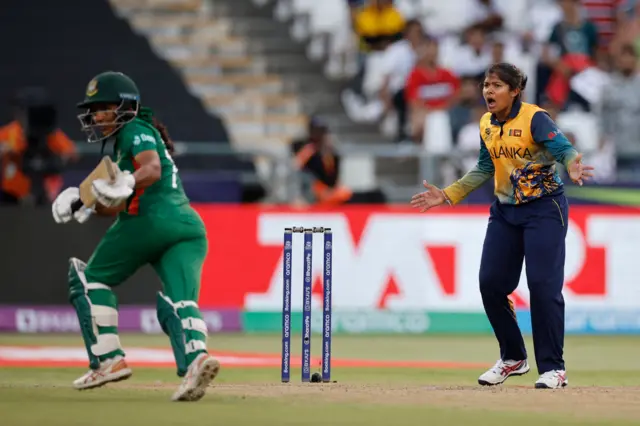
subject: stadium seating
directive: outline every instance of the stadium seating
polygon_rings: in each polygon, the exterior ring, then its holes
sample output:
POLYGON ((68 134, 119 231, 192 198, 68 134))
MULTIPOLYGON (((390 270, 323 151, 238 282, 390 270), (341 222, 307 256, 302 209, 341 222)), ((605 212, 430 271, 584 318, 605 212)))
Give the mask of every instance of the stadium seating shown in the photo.
MULTIPOLYGON (((168 63, 157 57, 145 38, 137 36, 126 22, 115 16, 108 3, 103 0, 66 0, 64 8, 57 2, 38 0, 27 2, 16 0, 5 0, 0 18, 0 38, 13 41, 6 44, 3 52, 6 58, 11 58, 11 67, 3 67, 1 71, 0 96, 6 101, 15 89, 28 85, 43 85, 51 90, 59 105, 61 127, 73 138, 79 140, 85 138, 80 133, 75 104, 83 99, 85 86, 94 75, 105 70, 118 70, 127 73, 139 84, 144 103, 155 110, 177 140, 226 142, 224 125, 219 117, 207 113, 198 98, 189 94, 180 76, 168 63), (35 36, 38 43, 32 41, 35 36)), ((0 114, 5 120, 9 118, 8 108, 4 103, 0 108, 0 114)))
POLYGON ((259 145, 266 148, 280 149, 294 137, 303 132, 306 124, 306 118, 302 113, 300 102, 294 94, 285 93, 285 84, 281 76, 268 72, 266 62, 261 56, 251 52, 248 40, 232 33, 233 21, 218 14, 214 17, 205 1, 127 0, 112 0, 111 3, 139 34, 146 36, 156 53, 174 66, 180 73, 190 92, 201 99, 208 111, 224 116, 234 145, 239 147, 259 145))

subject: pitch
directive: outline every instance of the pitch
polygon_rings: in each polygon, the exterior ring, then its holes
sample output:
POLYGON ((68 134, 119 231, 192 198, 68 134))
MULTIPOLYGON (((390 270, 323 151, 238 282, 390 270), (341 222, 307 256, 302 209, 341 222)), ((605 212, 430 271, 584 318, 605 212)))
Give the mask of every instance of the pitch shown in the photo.
MULTIPOLYGON (((568 337, 566 345, 569 385, 567 389, 551 391, 532 389, 537 375, 534 370, 522 377, 512 377, 501 387, 481 388, 476 383, 478 375, 495 362, 497 349, 492 336, 334 336, 333 357, 337 362, 331 376, 338 384, 300 384, 300 368, 292 368, 292 384, 279 384, 279 335, 212 334, 209 345, 215 354, 223 353, 223 369, 207 396, 199 403, 171 403, 168 398, 180 382, 169 364, 145 362, 142 354, 158 354, 169 347, 165 337, 134 334, 122 334, 123 344, 142 357, 132 364, 134 375, 130 380, 87 391, 77 391, 71 388, 71 382, 86 371, 86 362, 74 361, 73 351, 83 347, 80 337, 73 335, 17 335, 1 334, 0 339, 0 409, 3 426, 72 426, 76 425, 111 426, 119 423, 149 425, 191 425, 203 423, 250 425, 312 425, 341 424, 372 425, 407 424, 540 425, 574 425, 582 424, 623 425, 640 424, 640 366, 636 363, 640 338, 634 336, 568 337), (38 349, 40 360, 6 361, 9 347, 22 349, 27 355, 38 349), (57 361, 47 360, 47 352, 66 351, 71 355, 57 361)), ((318 337, 311 343, 314 354, 319 351, 318 337)), ((292 361, 300 358, 300 349, 295 346, 292 361)), ((532 345, 529 339, 526 344, 532 354, 532 345)), ((291 342, 301 342, 298 335, 291 342)))

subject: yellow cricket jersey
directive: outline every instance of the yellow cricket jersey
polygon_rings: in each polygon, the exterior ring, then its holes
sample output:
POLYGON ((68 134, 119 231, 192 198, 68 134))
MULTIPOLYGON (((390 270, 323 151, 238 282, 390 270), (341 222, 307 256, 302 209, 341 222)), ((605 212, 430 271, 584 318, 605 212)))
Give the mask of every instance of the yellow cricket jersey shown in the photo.
POLYGON ((560 194, 563 190, 563 184, 556 170, 556 161, 567 167, 578 154, 572 145, 549 116, 546 111, 535 105, 516 101, 506 122, 499 122, 492 113, 486 113, 480 121, 480 153, 477 165, 460 179, 443 190, 453 205, 459 203, 470 193, 481 186, 493 176, 495 188, 494 193, 501 204, 522 204, 552 194, 560 194))

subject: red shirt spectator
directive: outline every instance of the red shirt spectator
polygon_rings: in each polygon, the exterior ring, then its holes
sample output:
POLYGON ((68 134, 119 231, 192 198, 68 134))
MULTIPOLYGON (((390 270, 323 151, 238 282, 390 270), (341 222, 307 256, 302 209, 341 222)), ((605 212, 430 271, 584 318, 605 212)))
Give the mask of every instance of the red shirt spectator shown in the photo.
POLYGON ((416 142, 422 142, 425 120, 429 111, 436 109, 447 109, 454 103, 457 93, 461 85, 460 80, 451 71, 438 65, 437 61, 438 53, 438 44, 435 39, 427 38, 416 50, 417 64, 408 77, 405 89, 405 97, 410 110, 410 118, 412 139, 416 142))
POLYGON ((417 49, 418 63, 409 75, 406 84, 406 95, 407 103, 414 105, 419 104, 430 109, 438 109, 447 108, 460 87, 460 80, 452 72, 445 68, 441 67, 437 64, 437 43, 433 40, 428 40, 425 44, 417 49))

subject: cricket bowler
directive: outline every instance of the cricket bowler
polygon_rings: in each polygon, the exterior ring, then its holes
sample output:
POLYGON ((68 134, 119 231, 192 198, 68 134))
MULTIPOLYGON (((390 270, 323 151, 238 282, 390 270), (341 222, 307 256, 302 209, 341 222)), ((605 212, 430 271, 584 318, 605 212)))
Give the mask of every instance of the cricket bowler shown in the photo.
POLYGON ((486 72, 483 87, 483 94, 488 110, 481 119, 479 125, 480 134, 479 159, 477 165, 460 179, 442 190, 426 182, 427 191, 414 195, 411 204, 423 212, 437 205, 458 203, 493 177, 496 199, 491 206, 480 266, 479 283, 484 308, 500 347, 500 358, 495 365, 479 377, 478 384, 485 386, 501 384, 509 377, 526 374, 530 370, 523 338, 517 322, 514 307, 509 298, 519 284, 524 259, 529 290, 534 351, 539 377, 535 383, 537 389, 555 389, 567 386, 568 382, 563 354, 565 306, 563 296, 565 253, 569 205, 564 193, 564 185, 556 169, 556 163, 563 164, 573 182, 580 185, 593 175, 593 167, 582 164, 581 156, 558 128, 546 111, 536 105, 521 101, 528 80, 519 68, 507 63, 493 64, 486 72))
POLYGON ((118 336, 118 304, 112 288, 122 283, 144 265, 150 264, 161 279, 163 289, 156 297, 157 318, 164 332, 170 339, 179 377, 184 379, 172 397, 172 401, 197 401, 203 397, 208 386, 220 370, 220 363, 206 351, 207 327, 197 304, 199 293, 202 266, 208 250, 207 236, 203 221, 190 205, 171 155, 174 147, 165 127, 155 119, 151 110, 142 106, 139 91, 134 81, 122 73, 108 71, 95 76, 87 85, 84 101, 77 105, 83 111, 78 116, 89 143, 102 142, 102 149, 109 145, 113 147, 112 159, 119 168, 115 179, 95 179, 91 189, 98 203, 75 210, 81 195, 76 187, 66 188, 53 203, 53 217, 58 224, 73 220, 84 224, 93 214, 118 216, 106 233, 87 262, 72 257, 69 262, 68 282, 70 302, 76 311, 89 360, 90 371, 72 383, 76 389, 88 389, 129 378, 132 374, 118 336))

